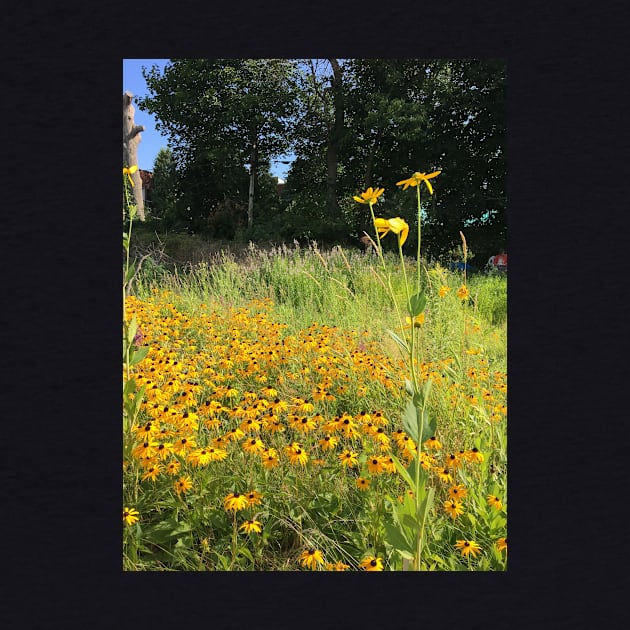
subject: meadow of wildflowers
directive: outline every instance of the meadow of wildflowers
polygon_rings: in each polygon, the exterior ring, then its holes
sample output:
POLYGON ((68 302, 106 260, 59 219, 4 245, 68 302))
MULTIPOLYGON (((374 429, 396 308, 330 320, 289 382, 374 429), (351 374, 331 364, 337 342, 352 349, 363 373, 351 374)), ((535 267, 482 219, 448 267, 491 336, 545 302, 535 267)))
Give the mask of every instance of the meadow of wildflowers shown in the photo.
MULTIPOLYGON (((437 570, 505 570, 507 562, 507 403, 505 278, 480 276, 472 278, 440 267, 410 260, 402 253, 407 228, 395 219, 375 219, 376 239, 398 237, 401 256, 369 257, 348 252, 286 249, 271 254, 253 251, 240 271, 229 258, 157 279, 140 276, 137 292, 124 297, 123 570, 326 570, 330 571, 437 570), (419 283, 411 297, 406 275, 419 283)), ((380 192, 372 190, 359 197, 372 208, 380 192)), ((422 179, 399 182, 418 188, 422 179)))

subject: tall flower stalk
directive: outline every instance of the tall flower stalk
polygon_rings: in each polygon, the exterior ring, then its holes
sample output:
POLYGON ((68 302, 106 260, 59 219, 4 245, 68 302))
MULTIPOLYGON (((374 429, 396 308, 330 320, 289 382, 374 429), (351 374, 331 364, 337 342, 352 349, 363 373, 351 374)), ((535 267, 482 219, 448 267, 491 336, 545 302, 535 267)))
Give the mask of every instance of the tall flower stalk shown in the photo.
POLYGON ((129 227, 127 232, 123 232, 123 246, 125 250, 125 263, 122 287, 123 313, 123 362, 126 378, 123 387, 123 402, 124 420, 123 427, 127 431, 132 427, 139 412, 145 385, 138 389, 135 381, 131 376, 131 367, 144 359, 148 353, 149 347, 136 348, 135 344, 139 336, 137 320, 135 314, 129 323, 127 318, 126 300, 130 282, 135 272, 135 266, 130 263, 130 248, 133 220, 137 212, 137 206, 131 203, 128 188, 126 184, 127 177, 133 186, 131 175, 139 168, 135 165, 130 167, 123 167, 123 186, 125 197, 125 206, 129 214, 129 227))
POLYGON ((389 329, 388 332, 401 349, 408 364, 410 377, 405 384, 409 398, 403 413, 403 426, 405 431, 417 445, 416 452, 408 467, 404 466, 397 457, 391 456, 398 470, 412 492, 405 494, 402 503, 391 500, 394 522, 385 524, 386 538, 406 562, 411 562, 412 570, 420 570, 427 515, 433 503, 434 489, 426 486, 428 476, 422 465, 423 443, 435 433, 436 419, 429 419, 428 404, 431 386, 430 378, 422 383, 422 349, 420 341, 420 331, 424 318, 426 295, 422 285, 421 262, 421 208, 420 185, 423 181, 432 195, 433 189, 429 180, 439 175, 440 170, 429 174, 415 172, 410 179, 399 181, 397 185, 417 188, 417 233, 418 242, 416 256, 417 273, 415 285, 412 290, 407 274, 403 250, 409 231, 409 225, 400 217, 386 219, 374 216, 373 205, 385 189, 370 189, 358 196, 352 197, 360 203, 368 204, 376 233, 377 251, 386 275, 387 271, 383 255, 381 239, 391 232, 396 235, 404 282, 407 316, 407 326, 403 325, 389 276, 387 276, 390 295, 396 307, 400 324, 400 336, 389 329), (404 332, 409 328, 409 336, 404 332))

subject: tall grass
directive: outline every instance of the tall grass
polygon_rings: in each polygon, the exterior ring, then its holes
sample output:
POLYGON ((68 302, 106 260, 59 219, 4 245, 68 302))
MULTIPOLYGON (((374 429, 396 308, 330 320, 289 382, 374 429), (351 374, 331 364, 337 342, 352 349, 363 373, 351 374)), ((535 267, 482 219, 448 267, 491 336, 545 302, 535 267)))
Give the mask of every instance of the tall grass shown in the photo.
MULTIPOLYGON (((379 338, 384 328, 390 327, 394 311, 387 289, 379 281, 374 272, 377 261, 375 255, 357 250, 337 247, 321 252, 314 242, 305 247, 284 245, 263 249, 251 244, 241 255, 224 251, 212 254, 205 260, 178 266, 171 270, 146 262, 137 284, 137 293, 141 298, 150 295, 152 288, 159 287, 172 292, 189 305, 217 302, 222 305, 238 305, 254 299, 270 298, 276 306, 276 312, 293 331, 305 328, 314 322, 348 329, 378 331, 379 338)), ((433 350, 438 354, 445 349, 438 340, 452 337, 451 333, 461 327, 462 314, 456 301, 438 301, 436 297, 439 286, 447 286, 455 291, 462 276, 434 264, 427 272, 434 309, 426 314, 438 327, 433 343, 433 350)), ((478 275, 467 278, 473 301, 473 315, 500 330, 507 319, 506 277, 478 275)), ((404 289, 400 273, 391 275, 393 288, 398 298, 403 299, 404 289)), ((395 271, 401 266, 395 253, 385 253, 386 262, 395 271)), ((410 258, 407 262, 413 274, 415 263, 410 258)))
MULTIPOLYGON (((369 459, 378 453, 406 456, 395 437, 402 427, 404 365, 397 344, 385 333, 397 316, 388 291, 374 270, 380 263, 374 255, 337 247, 323 252, 313 243, 306 247, 280 246, 265 250, 252 245, 240 255, 221 251, 203 260, 168 269, 149 259, 138 274, 134 294, 126 300, 130 316, 136 316, 148 355, 131 369, 145 396, 124 439, 124 505, 139 509, 140 521, 124 530, 124 567, 128 570, 294 570, 300 566, 299 558, 311 548, 324 550, 327 561, 358 569, 362 558, 378 555, 390 570, 401 570, 400 560, 386 541, 384 526, 391 527, 390 505, 405 501, 405 486, 395 473, 370 470, 369 459), (194 438, 199 448, 212 445, 252 418, 266 419, 275 396, 289 405, 288 411, 277 412, 284 429, 279 433, 266 424, 225 445, 227 459, 199 465, 188 451, 177 451, 169 458, 143 461, 143 442, 175 443, 183 437, 194 438), (226 494, 259 490, 265 499, 236 514, 223 507, 226 494), (279 467, 268 469, 259 455, 245 450, 247 439, 257 437, 279 453, 279 467), (365 413, 383 413, 391 451, 380 447, 374 427, 363 418, 365 413), (164 469, 156 478, 144 478, 152 461, 163 467, 172 461, 182 467, 173 477, 164 469), (310 454, 308 464, 294 463, 288 450, 296 440, 310 454), (336 418, 352 418, 358 435, 344 435, 342 426, 327 427, 336 418), (246 518, 262 523, 262 531, 249 537, 240 530, 246 518), (324 451, 319 442, 328 433, 340 439, 335 449, 324 451), (357 465, 345 467, 339 459, 345 449, 358 455, 357 465), (315 429, 305 431, 299 421, 314 417, 315 429), (319 386, 335 395, 329 400, 316 397, 319 386), (180 477, 192 482, 191 490, 177 490, 180 477), (175 433, 142 433, 152 425, 175 433), (356 486, 363 477, 371 484, 366 491, 356 486), (264 394, 264 385, 277 387, 278 394, 264 394)), ((443 445, 427 468, 436 491, 422 564, 432 570, 504 570, 506 554, 496 547, 506 528, 506 436, 505 425, 507 278, 480 275, 465 278, 472 299, 464 306, 456 294, 463 281, 462 275, 433 264, 423 268, 427 298, 422 338, 423 373, 435 381, 429 412, 439 419, 437 436, 443 445), (454 520, 443 508, 455 483, 466 489, 465 512, 454 520), (463 558, 454 546, 461 539, 473 538, 484 548, 481 558, 463 558), (451 454, 459 459, 450 482, 439 477, 451 454), (488 505, 488 494, 502 498, 503 508, 488 505), (486 459, 474 459, 477 448, 486 459)), ((400 259, 391 253, 385 257, 396 299, 404 300, 400 259)), ((415 274, 414 261, 405 259, 409 274, 415 274)))

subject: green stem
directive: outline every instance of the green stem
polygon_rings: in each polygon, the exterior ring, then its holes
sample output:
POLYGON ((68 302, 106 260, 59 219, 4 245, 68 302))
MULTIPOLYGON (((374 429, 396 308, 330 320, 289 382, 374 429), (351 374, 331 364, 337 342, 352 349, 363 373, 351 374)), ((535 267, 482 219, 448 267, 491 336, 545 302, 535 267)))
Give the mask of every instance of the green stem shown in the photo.
POLYGON ((235 562, 236 557, 237 533, 237 522, 236 509, 233 512, 233 523, 232 542, 231 546, 232 556, 231 560, 230 569, 231 570, 235 562))
POLYGON ((384 259, 381 241, 378 231, 375 224, 375 216, 373 210, 373 202, 369 202, 369 206, 373 225, 375 229, 376 236, 378 247, 378 253, 387 281, 388 289, 398 317, 400 327, 401 331, 403 327, 402 319, 391 283, 391 274, 388 273, 384 259))
POLYGON ((417 257, 417 283, 418 291, 420 291, 421 281, 420 261, 421 241, 421 210, 420 187, 420 183, 418 183, 417 188, 417 202, 418 212, 417 216, 418 230, 417 257))

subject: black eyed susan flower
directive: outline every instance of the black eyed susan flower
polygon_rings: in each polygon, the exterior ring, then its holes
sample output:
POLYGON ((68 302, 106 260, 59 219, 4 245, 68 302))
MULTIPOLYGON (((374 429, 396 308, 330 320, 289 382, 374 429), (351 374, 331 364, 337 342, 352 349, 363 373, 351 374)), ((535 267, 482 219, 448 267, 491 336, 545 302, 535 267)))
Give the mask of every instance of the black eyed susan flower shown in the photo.
POLYGON ((348 450, 344 450, 338 457, 343 465, 341 466, 353 467, 357 466, 358 462, 358 453, 348 450))
POLYGON ((188 492, 192 488, 193 482, 190 476, 183 476, 175 482, 174 486, 176 491, 178 495, 183 492, 184 493, 188 492))
POLYGON ((275 451, 273 452, 269 452, 261 454, 263 467, 269 470, 273 469, 279 465, 279 460, 275 451))
POLYGON ((457 469, 461 464, 461 457, 455 454, 451 453, 446 457, 446 461, 445 463, 446 467, 453 469, 457 469))
POLYGON ((236 441, 242 438, 245 434, 241 429, 236 427, 232 429, 224 436, 226 440, 231 441, 236 441))
POLYGON ((251 438, 246 440, 242 443, 242 447, 245 452, 252 453, 257 454, 255 453, 260 453, 264 451, 265 447, 262 441, 258 438, 251 438))
POLYGON ((437 470, 436 471, 440 480, 447 483, 452 483, 453 479, 449 469, 445 467, 441 468, 437 468, 437 470))
POLYGON ((377 202, 379 196, 383 194, 385 188, 375 188, 369 187, 366 191, 360 194, 360 196, 353 196, 354 200, 362 204, 372 204, 377 202))
POLYGON ((466 496, 468 492, 467 488, 462 484, 453 485, 449 490, 448 494, 449 498, 454 500, 459 501, 463 500, 466 496))
POLYGON ((380 558, 372 556, 368 556, 360 562, 360 568, 366 571, 383 571, 383 566, 382 561, 380 558))
POLYGON ((474 541, 464 540, 457 540, 455 547, 460 550, 462 557, 467 557, 465 556, 471 555, 475 558, 481 551, 481 546, 474 541))
POLYGON ((335 447, 339 439, 334 436, 328 435, 318 441, 320 446, 323 450, 331 450, 335 447))
POLYGON ((358 477, 355 482, 357 486, 360 490, 364 492, 368 490, 371 482, 370 480, 362 477, 358 477))
POLYGON ((433 436, 424 442, 424 446, 428 449, 433 450, 439 450, 442 448, 442 444, 439 441, 435 436, 433 436))
POLYGON ((372 456, 367 458, 367 467, 369 472, 373 474, 379 474, 385 471, 382 460, 380 456, 372 456))
POLYGON ((496 546, 499 551, 505 551, 507 555, 507 537, 500 537, 496 542, 496 546))
POLYGON ((307 463, 308 459, 308 455, 306 452, 298 443, 294 442, 289 446, 285 447, 285 453, 287 454, 292 465, 299 464, 303 466, 307 463))
POLYGON ((167 464, 165 468, 165 472, 170 475, 174 475, 177 474, 181 466, 181 463, 177 460, 172 460, 167 464))
POLYGON ((438 291, 438 294, 440 298, 442 298, 446 296, 450 291, 451 290, 450 287, 445 286, 441 286, 438 291))
POLYGON ((484 460, 484 455, 479 451, 477 447, 473 447, 473 448, 466 452, 464 456, 467 461, 474 463, 482 463, 484 460))
POLYGON ((252 491, 247 492, 245 496, 246 496, 248 502, 248 506, 253 506, 261 503, 263 497, 262 494, 255 490, 250 490, 252 491))
POLYGON ((299 417, 297 421, 294 423, 293 427, 297 430, 302 433, 307 433, 315 429, 316 429, 316 422, 312 418, 306 417, 299 417))
POLYGON ((429 174, 422 172, 414 172, 412 176, 408 179, 402 180, 396 183, 397 186, 403 185, 403 190, 406 190, 409 186, 413 187, 417 186, 424 181, 424 182, 428 189, 430 194, 433 194, 433 189, 431 184, 428 180, 437 176, 442 172, 440 171, 436 171, 429 174))
POLYGON ((313 548, 309 548, 304 550, 300 556, 300 563, 304 566, 309 568, 312 570, 317 570, 318 565, 324 565, 325 563, 322 553, 320 550, 313 548))
POLYGON ((139 519, 139 512, 134 508, 124 507, 123 512, 123 521, 128 525, 132 525, 136 523, 139 519))
POLYGON ((445 500, 444 505, 445 510, 451 518, 456 519, 459 515, 463 514, 464 510, 461 502, 450 499, 446 501, 445 500))
POLYGON ((246 495, 242 495, 237 492, 228 494, 224 499, 224 509, 227 511, 238 511, 246 508, 249 504, 249 502, 246 495))
POLYGON ((326 563, 326 569, 329 571, 346 571, 349 569, 349 565, 346 564, 340 561, 338 561, 334 563, 326 563))
POLYGON ((256 520, 252 519, 246 521, 240 525, 239 530, 241 530, 248 534, 255 533, 260 533, 262 530, 262 523, 256 520))
POLYGON ((497 496, 491 494, 487 496, 487 503, 499 511, 502 509, 503 505, 501 501, 497 496))
POLYGON ((159 475, 163 467, 159 464, 153 464, 142 474, 141 479, 142 481, 149 479, 154 482, 159 475))

